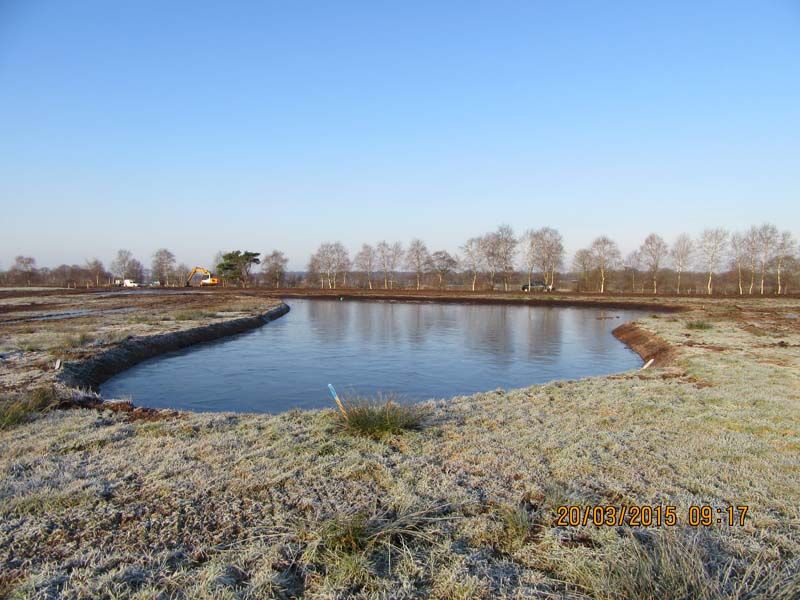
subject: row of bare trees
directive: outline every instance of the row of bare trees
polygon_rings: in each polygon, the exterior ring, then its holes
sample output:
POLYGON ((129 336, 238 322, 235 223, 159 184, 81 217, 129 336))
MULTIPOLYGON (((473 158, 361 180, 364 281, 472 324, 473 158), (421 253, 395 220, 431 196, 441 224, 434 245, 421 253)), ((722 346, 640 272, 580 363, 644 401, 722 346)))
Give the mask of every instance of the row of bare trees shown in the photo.
POLYGON ((736 273, 738 294, 767 293, 768 275, 775 274, 774 293, 781 295, 786 289, 784 278, 788 264, 795 270, 797 266, 797 243, 789 230, 780 232, 775 225, 766 223, 760 226, 752 226, 747 231, 733 233, 721 228, 706 228, 696 240, 685 233, 678 236, 670 247, 662 237, 654 233, 647 236, 641 246, 622 260, 617 243, 605 236, 597 237, 589 247, 578 251, 572 265, 587 282, 589 273, 594 271, 598 277, 597 290, 604 293, 607 273, 620 268, 631 275, 630 290, 636 290, 636 274, 645 274, 652 286, 652 293, 657 294, 666 266, 675 274, 675 292, 681 294, 682 276, 693 268, 704 274, 705 292, 712 295, 714 288, 714 277, 722 271, 731 270, 736 273))
MULTIPOLYGON (((786 293, 785 274, 789 265, 793 273, 797 270, 797 244, 791 232, 778 230, 774 225, 765 224, 732 234, 721 228, 706 229, 696 239, 684 233, 677 236, 671 246, 657 233, 647 235, 640 247, 623 258, 616 242, 608 236, 599 236, 586 248, 576 251, 571 267, 578 275, 577 288, 605 293, 612 279, 617 290, 650 291, 657 295, 665 285, 680 294, 686 287, 686 278, 691 275, 691 291, 698 291, 695 281, 701 272, 705 294, 713 294, 715 276, 725 271, 735 270, 739 294, 767 293, 770 273, 776 277, 772 291, 778 294, 786 293), (629 276, 629 287, 623 282, 629 276)), ((400 242, 389 243, 384 240, 375 245, 364 244, 352 263, 342 242, 322 243, 309 261, 307 283, 324 288, 346 287, 348 273, 353 270, 363 275, 364 286, 373 289, 376 274, 384 289, 393 289, 397 284, 399 269, 405 267, 411 286, 420 290, 427 275, 432 274, 438 287, 444 287, 451 273, 463 273, 463 284, 476 291, 480 276, 485 276, 487 288, 494 290, 500 278, 503 290, 507 290, 521 272, 529 287, 534 284, 534 275, 542 278, 536 282, 546 289, 555 289, 561 282, 556 280, 564 265, 565 251, 562 235, 550 226, 528 231, 517 237, 509 225, 501 225, 496 230, 469 239, 460 249, 461 255, 454 255, 444 250, 429 252, 427 245, 421 239, 413 239, 405 250, 400 242)))
MULTIPOLYGON (((797 242, 792 234, 768 223, 732 233, 722 228, 708 228, 695 238, 681 233, 669 244, 655 232, 646 236, 640 247, 622 258, 618 244, 608 236, 599 236, 587 247, 576 251, 569 270, 564 270, 565 250, 562 235, 553 227, 530 229, 517 236, 509 225, 500 225, 494 230, 467 240, 456 255, 442 249, 430 252, 424 240, 414 239, 405 247, 400 241, 363 245, 353 258, 342 242, 325 242, 312 254, 305 273, 287 273, 288 259, 279 249, 263 255, 249 251, 242 254, 255 257, 233 275, 220 271, 225 284, 281 286, 303 285, 331 289, 356 286, 389 289, 405 286, 421 289, 429 284, 441 288, 454 283, 470 289, 495 289, 499 282, 507 292, 516 282, 551 289, 574 289, 604 293, 610 290, 660 293, 664 291, 714 293, 717 282, 724 281, 727 290, 740 294, 786 294, 788 282, 800 276, 797 242), (251 266, 261 264, 260 273, 251 273, 251 266)), ((34 257, 18 256, 9 270, 0 272, 0 283, 18 285, 100 286, 127 279, 169 286, 184 285, 191 267, 177 263, 174 253, 162 247, 153 253, 149 270, 128 250, 120 249, 107 270, 99 259, 87 260, 84 265, 62 265, 53 269, 37 268, 34 257)), ((235 251, 218 254, 211 268, 226 264, 223 258, 243 253, 235 251)))

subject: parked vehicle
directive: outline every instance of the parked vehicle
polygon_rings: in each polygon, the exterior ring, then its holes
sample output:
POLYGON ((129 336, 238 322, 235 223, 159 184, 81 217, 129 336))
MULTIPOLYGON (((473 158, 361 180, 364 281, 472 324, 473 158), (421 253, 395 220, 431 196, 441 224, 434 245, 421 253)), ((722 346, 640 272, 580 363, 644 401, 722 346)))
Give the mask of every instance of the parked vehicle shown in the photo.
POLYGON ((136 288, 140 287, 140 284, 134 280, 130 279, 124 279, 123 282, 122 286, 125 287, 132 288, 136 288))
POLYGON ((552 291, 552 285, 549 285, 542 281, 533 281, 530 285, 526 283, 521 286, 521 290, 526 292, 535 291, 543 291, 548 292, 552 291))

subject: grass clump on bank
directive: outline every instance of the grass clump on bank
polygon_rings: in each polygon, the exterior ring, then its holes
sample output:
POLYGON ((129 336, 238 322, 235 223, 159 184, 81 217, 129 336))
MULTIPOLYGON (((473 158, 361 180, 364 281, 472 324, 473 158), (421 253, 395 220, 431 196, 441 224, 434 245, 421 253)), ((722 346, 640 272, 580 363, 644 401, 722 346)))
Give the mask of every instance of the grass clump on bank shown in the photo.
POLYGON ((359 398, 348 402, 336 401, 340 410, 336 413, 337 425, 344 431, 376 439, 382 439, 390 435, 398 434, 408 430, 417 430, 422 427, 425 417, 425 410, 416 405, 400 404, 392 398, 384 399, 379 396, 376 400, 359 398))
POLYGON ((81 333, 78 335, 70 335, 63 338, 60 345, 60 349, 65 350, 79 348, 87 345, 94 341, 94 337, 86 333, 81 333))
POLYGON ((57 405, 58 399, 52 387, 41 387, 33 390, 26 395, 10 395, 0 399, 0 430, 10 429, 28 420, 32 415, 43 412, 57 405))
POLYGON ((693 330, 708 330, 713 329, 713 325, 706 321, 699 320, 697 321, 691 321, 686 323, 686 328, 693 330))
POLYGON ((313 524, 306 534, 306 545, 298 562, 311 581, 316 578, 323 588, 349 594, 361 591, 366 593, 382 577, 386 577, 393 563, 395 567, 405 559, 409 560, 415 550, 426 548, 430 551, 436 544, 438 524, 457 517, 451 515, 451 508, 447 503, 405 510, 361 511, 334 515, 325 521, 313 524))
POLYGON ((216 311, 196 310, 185 310, 175 313, 174 318, 177 321, 182 321, 201 320, 218 317, 216 311))
POLYGON ((571 571, 565 576, 593 598, 605 600, 652 598, 679 600, 690 598, 702 600, 787 600, 800 597, 800 580, 795 565, 780 565, 759 557, 748 565, 742 565, 730 560, 714 565, 714 542, 698 533, 665 530, 637 537, 632 533, 619 542, 614 552, 607 553, 591 563, 573 563, 571 571))

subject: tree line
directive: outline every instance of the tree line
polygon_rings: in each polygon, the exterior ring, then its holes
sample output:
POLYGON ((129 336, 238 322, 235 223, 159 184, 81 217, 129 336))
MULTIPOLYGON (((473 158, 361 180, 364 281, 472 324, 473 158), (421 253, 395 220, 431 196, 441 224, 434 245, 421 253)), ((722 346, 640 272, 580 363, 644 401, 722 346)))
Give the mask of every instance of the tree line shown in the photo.
MULTIPOLYGON (((600 235, 568 261, 562 235, 552 227, 527 230, 517 236, 510 225, 500 225, 494 230, 467 240, 455 254, 443 249, 430 250, 424 240, 414 239, 406 246, 399 241, 364 244, 352 257, 342 242, 322 242, 311 256, 304 272, 287 272, 288 258, 278 249, 267 254, 243 249, 217 253, 212 269, 225 285, 287 287, 394 289, 453 288, 508 291, 526 283, 529 288, 600 292, 685 293, 785 294, 797 288, 800 271, 797 242, 790 231, 781 231, 774 225, 767 223, 734 233, 721 228, 708 228, 696 237, 681 233, 670 244, 655 232, 647 235, 637 249, 622 257, 618 244, 608 236, 600 235)), ((174 253, 164 247, 154 251, 148 269, 126 249, 119 250, 107 270, 96 257, 80 265, 62 265, 53 269, 38 268, 33 257, 18 256, 9 270, 0 272, 0 283, 7 285, 60 285, 69 287, 111 285, 118 280, 129 279, 164 286, 183 286, 191 270, 189 266, 177 263, 174 253)))

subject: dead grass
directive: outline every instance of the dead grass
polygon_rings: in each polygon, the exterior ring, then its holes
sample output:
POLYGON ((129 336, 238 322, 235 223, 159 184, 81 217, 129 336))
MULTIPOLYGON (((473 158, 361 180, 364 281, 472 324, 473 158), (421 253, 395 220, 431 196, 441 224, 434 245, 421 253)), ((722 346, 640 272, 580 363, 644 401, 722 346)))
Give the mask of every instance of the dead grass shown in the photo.
POLYGON ((376 439, 381 439, 410 430, 418 430, 423 426, 426 411, 418 405, 408 404, 402 404, 391 398, 380 398, 374 399, 358 398, 344 402, 339 411, 335 413, 336 424, 343 431, 376 439))
POLYGON ((52 387, 40 387, 26 394, 15 394, 0 398, 0 430, 10 429, 32 419, 36 415, 51 409, 58 404, 58 399, 52 387))
POLYGON ((708 330, 713 329, 713 325, 706 321, 699 320, 697 321, 691 321, 686 323, 686 328, 692 330, 708 330))
POLYGON ((63 338, 60 345, 56 348, 66 350, 79 348, 87 345, 94 341, 94 336, 84 332, 77 335, 70 335, 63 338))
POLYGON ((217 313, 215 311, 195 310, 187 310, 185 311, 180 311, 175 313, 173 318, 177 321, 196 321, 205 320, 216 317, 217 313))
POLYGON ((575 570, 571 575, 573 581, 593 598, 601 600, 643 599, 662 600, 788 600, 800 597, 800 563, 782 565, 759 557, 747 565, 734 560, 719 563, 719 550, 713 547, 715 543, 701 532, 693 531, 677 532, 667 529, 650 534, 630 535, 617 545, 613 555, 607 554, 598 561, 575 570))

